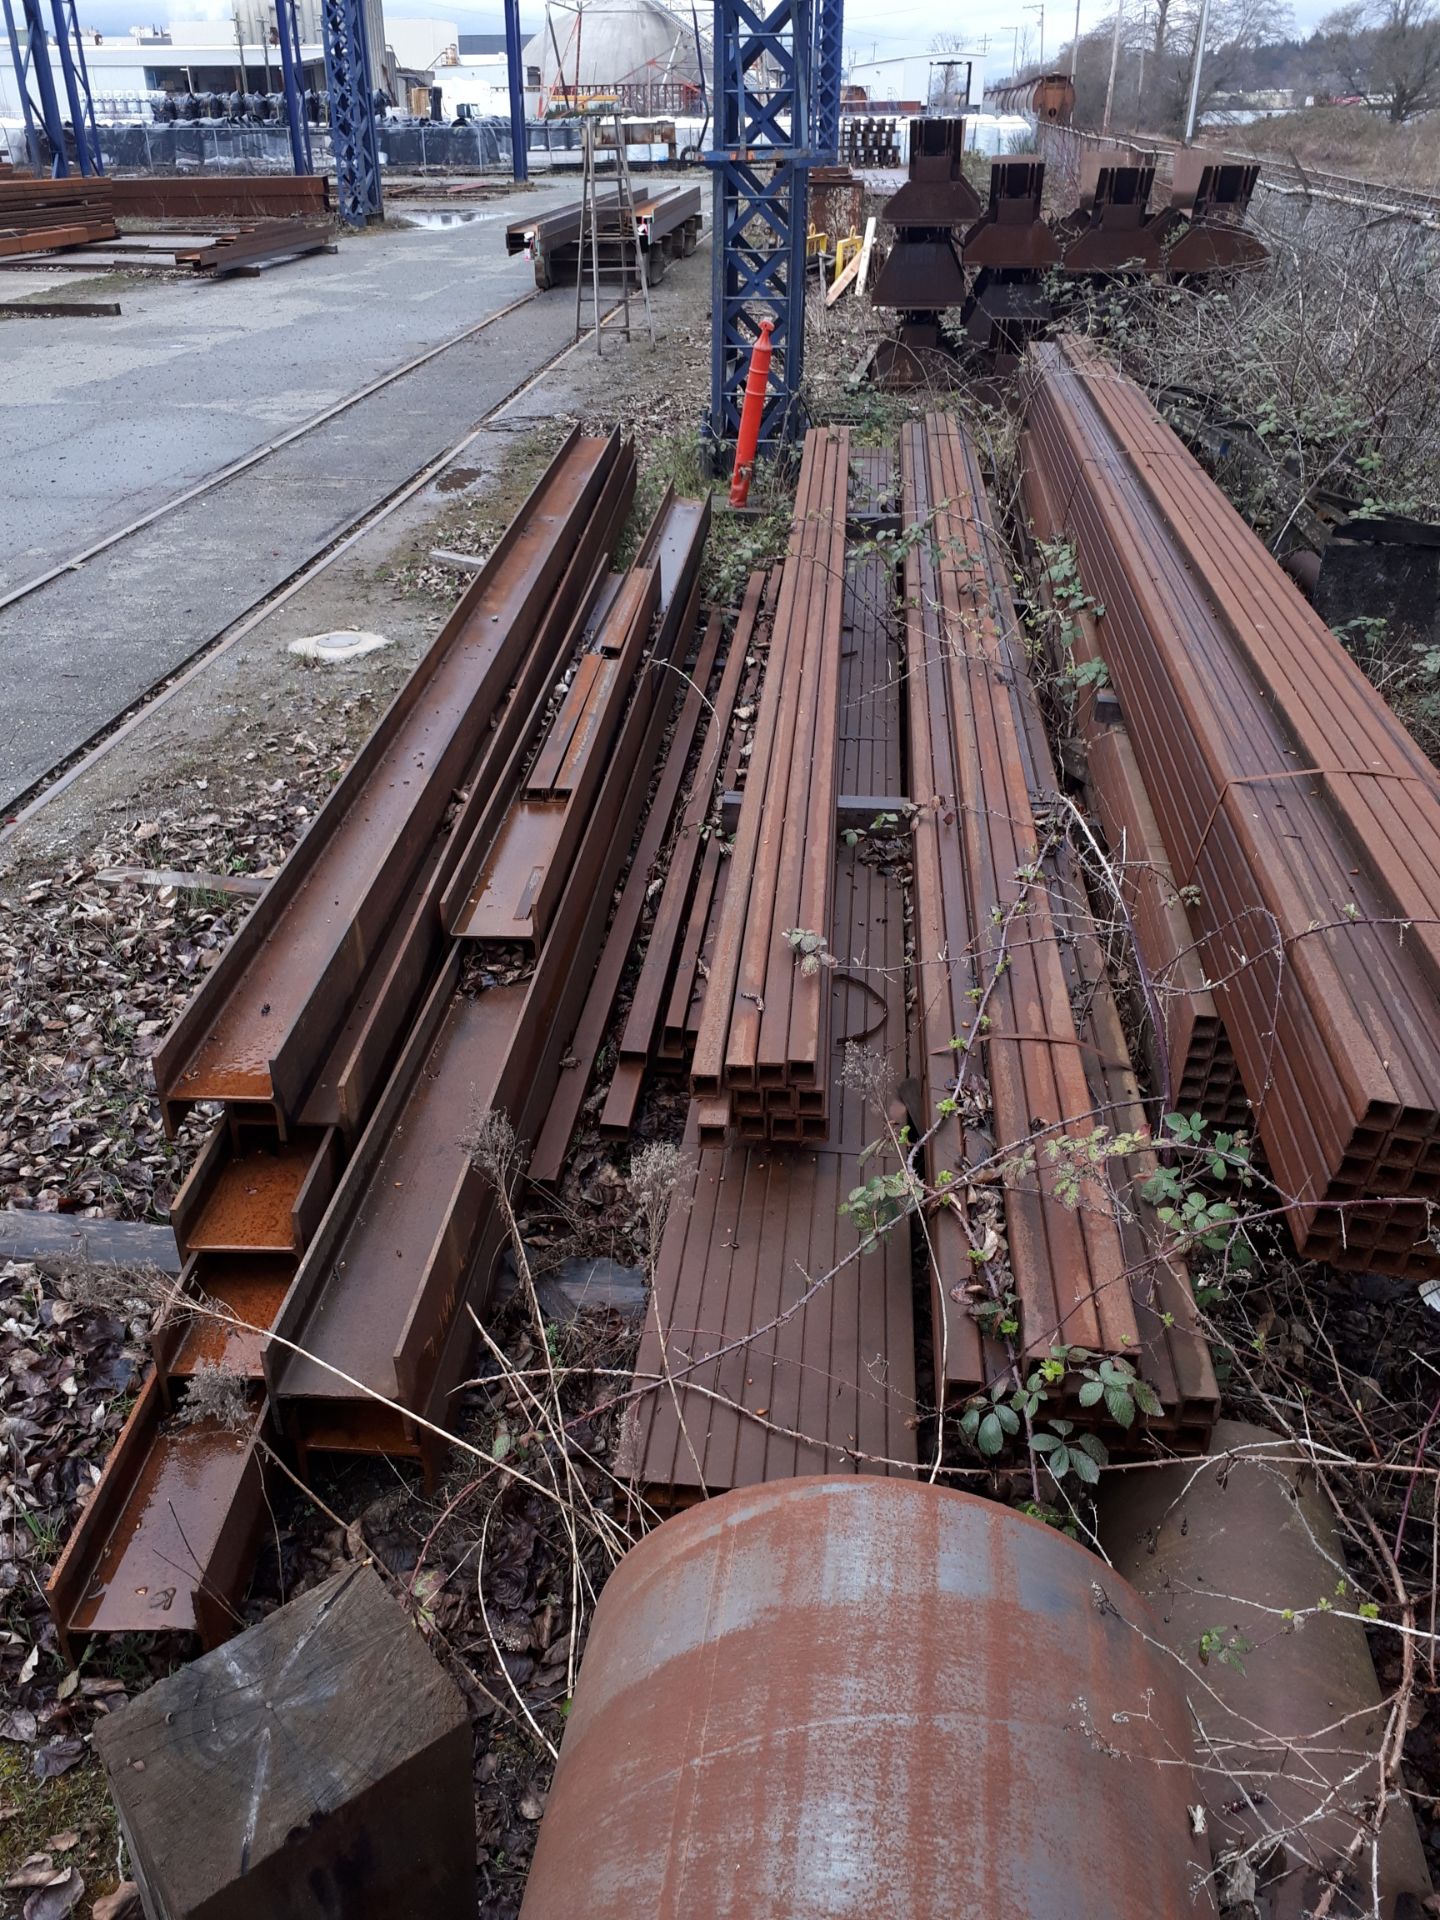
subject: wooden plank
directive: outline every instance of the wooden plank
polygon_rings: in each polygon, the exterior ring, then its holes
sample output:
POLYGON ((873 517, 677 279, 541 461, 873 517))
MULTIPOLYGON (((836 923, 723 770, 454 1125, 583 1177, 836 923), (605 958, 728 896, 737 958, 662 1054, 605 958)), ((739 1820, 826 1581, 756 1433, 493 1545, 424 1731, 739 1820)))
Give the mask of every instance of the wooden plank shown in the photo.
POLYGON ((863 295, 867 288, 870 262, 876 235, 877 221, 875 215, 867 218, 862 246, 858 261, 855 289, 857 297, 863 295))
POLYGON ((154 1267, 169 1275, 179 1275, 182 1262, 170 1226, 140 1222, 88 1218, 70 1214, 7 1209, 0 1211, 0 1260, 48 1262, 60 1260, 86 1260, 125 1268, 154 1267))
POLYGON ((825 296, 825 303, 827 308, 834 306, 850 285, 858 278, 861 256, 856 255, 833 281, 825 296))
POLYGON ((62 317, 119 317, 122 310, 118 302, 57 301, 32 301, 0 302, 0 315, 22 318, 29 317, 57 318, 62 317))
POLYGON ((270 885, 269 879, 247 874, 221 874, 203 871, 189 873, 166 869, 124 866, 100 871, 95 877, 100 884, 108 886, 131 884, 158 890, 172 888, 181 891, 209 891, 245 898, 258 898, 270 885))

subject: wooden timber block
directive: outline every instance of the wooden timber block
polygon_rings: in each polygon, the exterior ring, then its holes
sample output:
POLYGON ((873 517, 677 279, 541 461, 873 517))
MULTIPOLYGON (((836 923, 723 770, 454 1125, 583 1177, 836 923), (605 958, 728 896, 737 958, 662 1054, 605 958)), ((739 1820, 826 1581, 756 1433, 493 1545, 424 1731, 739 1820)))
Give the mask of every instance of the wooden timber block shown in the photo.
POLYGON ((472 1920, 477 1904, 471 1730, 462 1696, 372 1567, 347 1569, 157 1685, 103 1722, 95 1733, 149 1920, 461 1920, 472 1920))

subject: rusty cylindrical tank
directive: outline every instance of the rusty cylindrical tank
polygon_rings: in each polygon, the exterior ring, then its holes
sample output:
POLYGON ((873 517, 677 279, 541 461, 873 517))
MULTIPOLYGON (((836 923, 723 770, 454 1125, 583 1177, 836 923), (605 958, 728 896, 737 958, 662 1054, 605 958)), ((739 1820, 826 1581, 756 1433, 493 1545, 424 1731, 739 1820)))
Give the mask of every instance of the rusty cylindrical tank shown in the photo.
MULTIPOLYGON (((1337 1608, 1337 1581, 1348 1578, 1336 1517, 1289 1442, 1262 1427, 1226 1420, 1216 1425, 1208 1460, 1110 1477, 1100 1515, 1100 1538, 1117 1566, 1154 1605, 1187 1695, 1201 1760, 1196 1775, 1216 1856, 1240 1853, 1257 1878, 1255 1898, 1262 1920, 1302 1920, 1325 1896, 1328 1874, 1344 1868, 1344 1887, 1330 1893, 1330 1920, 1372 1915, 1371 1846, 1358 1831, 1378 1792, 1378 1751, 1388 1719, 1362 1625, 1313 1611, 1298 1627, 1287 1630, 1283 1610, 1312 1610, 1322 1598, 1337 1608)), ((1387 1806, 1379 1844, 1380 1920, 1412 1920, 1431 1885, 1409 1802, 1395 1798, 1387 1806)))
POLYGON ((860 1477, 800 1479, 737 1490, 670 1519, 631 1551, 607 1583, 597 1610, 527 1888, 521 1920, 643 1920, 663 1914, 703 1920, 1152 1920, 1195 1920, 1214 1911, 1187 1811, 1189 1736, 1169 1659, 1154 1645, 1154 1620, 1126 1583, 1070 1539, 994 1503, 926 1484, 860 1477))

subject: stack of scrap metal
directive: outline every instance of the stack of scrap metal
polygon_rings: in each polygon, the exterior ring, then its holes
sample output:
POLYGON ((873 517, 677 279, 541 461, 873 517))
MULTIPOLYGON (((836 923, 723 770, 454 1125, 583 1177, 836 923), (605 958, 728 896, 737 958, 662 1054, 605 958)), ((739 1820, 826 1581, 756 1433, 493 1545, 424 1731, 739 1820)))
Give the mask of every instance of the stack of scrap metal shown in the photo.
POLYGON ((982 212, 979 199, 963 172, 965 124, 962 118, 911 121, 909 179, 885 205, 882 218, 898 230, 872 292, 874 306, 901 310, 899 337, 880 343, 872 363, 875 378, 888 388, 926 385, 935 355, 942 351, 941 314, 964 305, 965 277, 956 243, 956 230, 972 223, 982 212))
POLYGON ((721 1140, 733 1124, 744 1139, 824 1140, 829 1124, 830 934, 837 837, 837 745, 849 447, 846 430, 816 429, 806 436, 793 524, 772 623, 764 705, 748 765, 733 855, 690 1075, 702 1140, 721 1140))
POLYGON ((1028 341, 1050 317, 1050 303, 1042 285, 1046 273, 1059 264, 1061 248, 1041 216, 1045 174, 1044 163, 1026 159, 993 161, 986 213, 966 232, 962 245, 963 262, 973 276, 963 318, 968 335, 1004 365, 1019 357, 1028 341))
POLYGON ((1105 608, 1097 635, 1174 876, 1190 902, 1201 954, 1296 1246, 1307 1257, 1423 1279, 1440 1274, 1432 1220, 1440 1178, 1440 776, 1340 644, 1145 398, 1080 340, 1034 348, 1027 364, 1024 473, 1046 476, 1043 492, 1031 482, 1026 502, 1040 538, 1072 544, 1083 589, 1105 608))
POLYGON ((0 181, 0 258, 77 246, 114 237, 117 231, 110 182, 92 177, 74 177, 56 180, 13 174, 0 181))
POLYGON ((329 217, 291 217, 230 221, 223 227, 195 230, 157 229, 114 234, 71 246, 66 251, 13 263, 48 270, 61 267, 78 272, 108 270, 168 272, 187 271, 219 277, 235 273, 253 275, 281 262, 322 251, 335 252, 335 229, 329 217))
MULTIPOLYGON (((701 189, 697 186, 675 186, 638 196, 634 204, 634 236, 622 230, 621 198, 615 189, 599 190, 594 199, 600 270, 607 278, 633 271, 634 241, 638 237, 649 284, 659 282, 670 260, 694 253, 701 230, 701 189)), ((507 253, 524 255, 533 262, 536 286, 542 289, 574 282, 590 237, 582 232, 583 202, 577 200, 510 223, 506 229, 507 253)))
POLYGON ((608 571, 635 492, 635 456, 628 444, 574 434, 556 457, 432 646, 154 1058, 166 1124, 202 1102, 222 1112, 173 1210, 185 1269, 155 1333, 155 1368, 52 1578, 49 1598, 62 1635, 162 1629, 218 1637, 245 1569, 262 1501, 260 1447, 401 1453, 435 1464, 430 1430, 463 1367, 501 1237, 493 1188, 472 1164, 470 1137, 500 1110, 523 1142, 541 1128, 602 947, 614 889, 647 805, 679 678, 658 668, 688 659, 709 506, 665 497, 627 573, 608 571), (248 1430, 171 1419, 209 1364, 244 1378, 252 1410, 248 1430), (530 876, 502 892, 509 919, 467 917, 478 876, 508 876, 539 847, 530 876), (551 701, 560 675, 569 675, 569 698, 551 701))
MULTIPOLYGON (((1021 659, 1005 561, 972 447, 954 418, 934 414, 901 430, 903 520, 933 531, 906 554, 904 598, 913 795, 919 807, 914 841, 916 997, 928 1180, 934 1189, 971 1187, 977 1137, 993 1178, 1003 1181, 1006 1257, 1020 1325, 1016 1343, 1028 1363, 1044 1360, 1057 1345, 1132 1359, 1155 1388, 1164 1412, 1155 1422, 1187 1447, 1201 1444, 1215 1413, 1215 1389, 1181 1263, 1155 1253, 1162 1236, 1132 1187, 1150 1163, 1130 1167, 1093 1150, 1111 1125, 1124 1130, 1139 1121, 1139 1105, 1082 893, 1064 871, 1061 833, 1045 815, 1058 787, 1021 659)), ((941 1400, 964 1398, 1005 1371, 1004 1353, 991 1353, 971 1310, 988 1288, 974 1273, 992 1257, 971 1197, 939 1210, 930 1226, 941 1400)))

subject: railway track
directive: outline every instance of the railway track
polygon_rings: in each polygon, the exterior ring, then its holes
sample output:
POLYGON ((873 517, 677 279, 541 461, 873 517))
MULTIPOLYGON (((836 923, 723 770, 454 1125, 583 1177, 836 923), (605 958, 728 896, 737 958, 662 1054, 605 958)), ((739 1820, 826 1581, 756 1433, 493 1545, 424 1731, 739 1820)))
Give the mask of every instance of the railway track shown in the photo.
MULTIPOLYGON (((0 846, 116 745, 129 735, 156 703, 173 698, 218 656, 233 647, 453 463, 504 413, 573 353, 579 343, 568 340, 493 399, 465 433, 329 533, 328 537, 258 592, 245 599, 198 644, 182 646, 161 670, 126 688, 100 724, 79 734, 49 761, 10 786, 0 779, 0 846)), ((225 486, 253 478, 263 483, 275 458, 306 443, 345 414, 461 348, 538 299, 529 293, 477 324, 397 368, 200 483, 0 599, 0 613, 21 603, 29 610, 46 607, 48 596, 71 593, 88 567, 103 559, 123 572, 137 570, 131 555, 147 536, 161 540, 184 515, 225 486)), ((4 648, 4 629, 0 625, 0 659, 4 648)))

